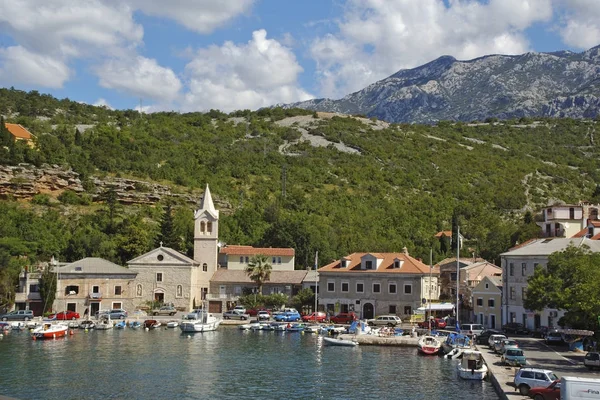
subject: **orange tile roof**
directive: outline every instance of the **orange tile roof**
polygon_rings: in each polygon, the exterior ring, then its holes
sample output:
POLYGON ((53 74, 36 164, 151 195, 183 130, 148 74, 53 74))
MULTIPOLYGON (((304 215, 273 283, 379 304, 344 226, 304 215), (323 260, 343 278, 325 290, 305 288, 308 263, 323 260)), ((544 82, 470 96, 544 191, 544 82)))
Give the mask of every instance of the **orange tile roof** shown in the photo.
POLYGON ((590 220, 589 222, 592 226, 596 227, 600 227, 600 221, 598 220, 590 220))
POLYGON ((590 240, 600 240, 600 233, 597 234, 590 238, 590 240))
POLYGON ((33 136, 29 131, 22 126, 18 124, 9 123, 5 123, 5 126, 8 131, 16 138, 20 139, 31 140, 33 136))
POLYGON ((449 231, 441 231, 435 234, 436 235, 434 236, 439 238, 443 236, 452 237, 452 232, 451 230, 449 231))
POLYGON ((575 238, 584 237, 588 234, 588 230, 589 229, 585 228, 583 229, 571 237, 575 238))
MULTIPOLYGON (((318 269, 319 272, 366 273, 388 273, 411 274, 429 274, 430 270, 429 266, 414 258, 404 253, 354 253, 342 258, 350 261, 347 268, 341 268, 341 260, 337 260, 318 269), (382 260, 379 266, 376 270, 366 270, 360 269, 361 263, 361 258, 366 255, 370 255, 382 260), (405 261, 401 268, 394 268, 394 259, 405 261)), ((431 273, 437 273, 434 268, 431 273)))
POLYGON ((225 246, 220 249, 220 254, 233 255, 257 255, 262 254, 268 256, 294 256, 296 251, 292 248, 256 248, 252 246, 230 245, 225 246))

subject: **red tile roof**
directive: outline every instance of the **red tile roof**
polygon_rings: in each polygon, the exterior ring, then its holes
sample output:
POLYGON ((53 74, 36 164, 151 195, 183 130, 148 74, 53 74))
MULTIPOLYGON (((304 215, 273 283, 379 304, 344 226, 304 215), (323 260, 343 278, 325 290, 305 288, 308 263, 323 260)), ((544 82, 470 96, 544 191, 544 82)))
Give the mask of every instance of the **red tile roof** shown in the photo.
POLYGON ((577 238, 582 237, 583 237, 587 236, 588 232, 588 230, 589 229, 585 228, 583 229, 571 237, 577 238))
POLYGON ((256 248, 252 246, 230 245, 226 246, 221 248, 220 251, 221 254, 232 255, 258 255, 260 254, 268 256, 294 256, 296 251, 292 248, 256 248))
POLYGON ((452 237, 452 232, 451 230, 449 231, 441 231, 435 234, 435 237, 439 238, 443 236, 452 237))
MULTIPOLYGON (((345 260, 349 260, 349 265, 345 268, 341 268, 341 260, 337 260, 318 269, 319 272, 368 273, 388 273, 411 274, 429 274, 430 270, 429 266, 414 258, 404 253, 354 253, 343 258, 345 260), (370 255, 382 260, 379 266, 376 270, 369 270, 361 269, 361 258, 366 255, 370 255), (404 262, 401 268, 394 268, 394 259, 398 259, 404 262)), ((432 273, 437 273, 434 268, 432 273)))
POLYGON ((9 123, 5 123, 5 126, 7 129, 15 138, 20 139, 31 140, 33 136, 29 131, 22 126, 18 124, 9 123))

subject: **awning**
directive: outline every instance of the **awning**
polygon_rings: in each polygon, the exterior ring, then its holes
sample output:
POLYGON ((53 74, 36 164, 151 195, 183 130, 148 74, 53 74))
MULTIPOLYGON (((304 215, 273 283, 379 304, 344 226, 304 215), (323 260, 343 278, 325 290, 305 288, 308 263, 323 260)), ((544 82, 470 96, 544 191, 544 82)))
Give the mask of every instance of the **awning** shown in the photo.
MULTIPOLYGON (((431 303, 431 310, 434 311, 452 311, 454 308, 454 304, 452 303, 431 303)), ((427 306, 420 307, 416 310, 421 311, 427 311, 430 309, 429 305, 425 305, 427 306)))

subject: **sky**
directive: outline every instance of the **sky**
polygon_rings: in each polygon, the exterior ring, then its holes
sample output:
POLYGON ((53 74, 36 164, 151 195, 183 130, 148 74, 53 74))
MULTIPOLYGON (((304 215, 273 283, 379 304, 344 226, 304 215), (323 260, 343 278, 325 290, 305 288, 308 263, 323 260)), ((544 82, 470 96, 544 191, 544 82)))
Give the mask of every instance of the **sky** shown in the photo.
POLYGON ((413 68, 447 54, 464 61, 489 54, 520 54, 531 51, 546 52, 565 50, 580 52, 600 44, 600 0, 0 0, 0 86, 49 93, 56 97, 119 109, 141 109, 146 112, 165 111, 191 112, 217 109, 227 112, 324 97, 339 98, 361 89, 402 69, 413 68))

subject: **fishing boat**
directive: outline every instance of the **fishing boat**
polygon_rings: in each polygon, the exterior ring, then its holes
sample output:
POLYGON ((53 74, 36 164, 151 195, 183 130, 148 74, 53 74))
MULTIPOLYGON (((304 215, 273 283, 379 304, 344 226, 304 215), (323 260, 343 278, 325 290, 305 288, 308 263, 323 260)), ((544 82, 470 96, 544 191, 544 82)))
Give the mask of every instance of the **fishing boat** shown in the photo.
POLYGON ((40 326, 34 329, 31 333, 33 339, 52 339, 66 336, 68 330, 68 326, 60 324, 53 324, 49 322, 45 322, 40 326))
POLYGON ((143 324, 144 328, 148 330, 151 329, 155 329, 161 326, 161 322, 156 320, 148 319, 150 320, 145 320, 143 324))
POLYGON ((332 346, 340 346, 353 347, 358 346, 358 342, 354 340, 341 339, 339 338, 323 337, 323 341, 325 345, 332 346))
POLYGON ((464 379, 473 380, 482 380, 486 377, 488 370, 483 358, 481 352, 474 350, 464 350, 462 353, 462 357, 461 361, 457 366, 459 376, 464 379))
POLYGON ((79 323, 79 328, 82 329, 94 329, 96 325, 94 321, 90 320, 85 320, 79 323))
POLYGON ((189 314, 187 320, 181 322, 179 326, 182 332, 204 332, 213 331, 218 328, 222 321, 221 319, 216 317, 205 309, 200 309, 193 315, 189 314))
POLYGON ((114 325, 109 315, 105 314, 106 315, 101 315, 100 320, 96 324, 95 329, 98 330, 106 330, 111 329, 115 326, 114 325))
POLYGON ((435 355, 440 351, 442 343, 439 339, 433 336, 429 335, 423 335, 419 340, 417 346, 419 353, 427 355, 435 355))

